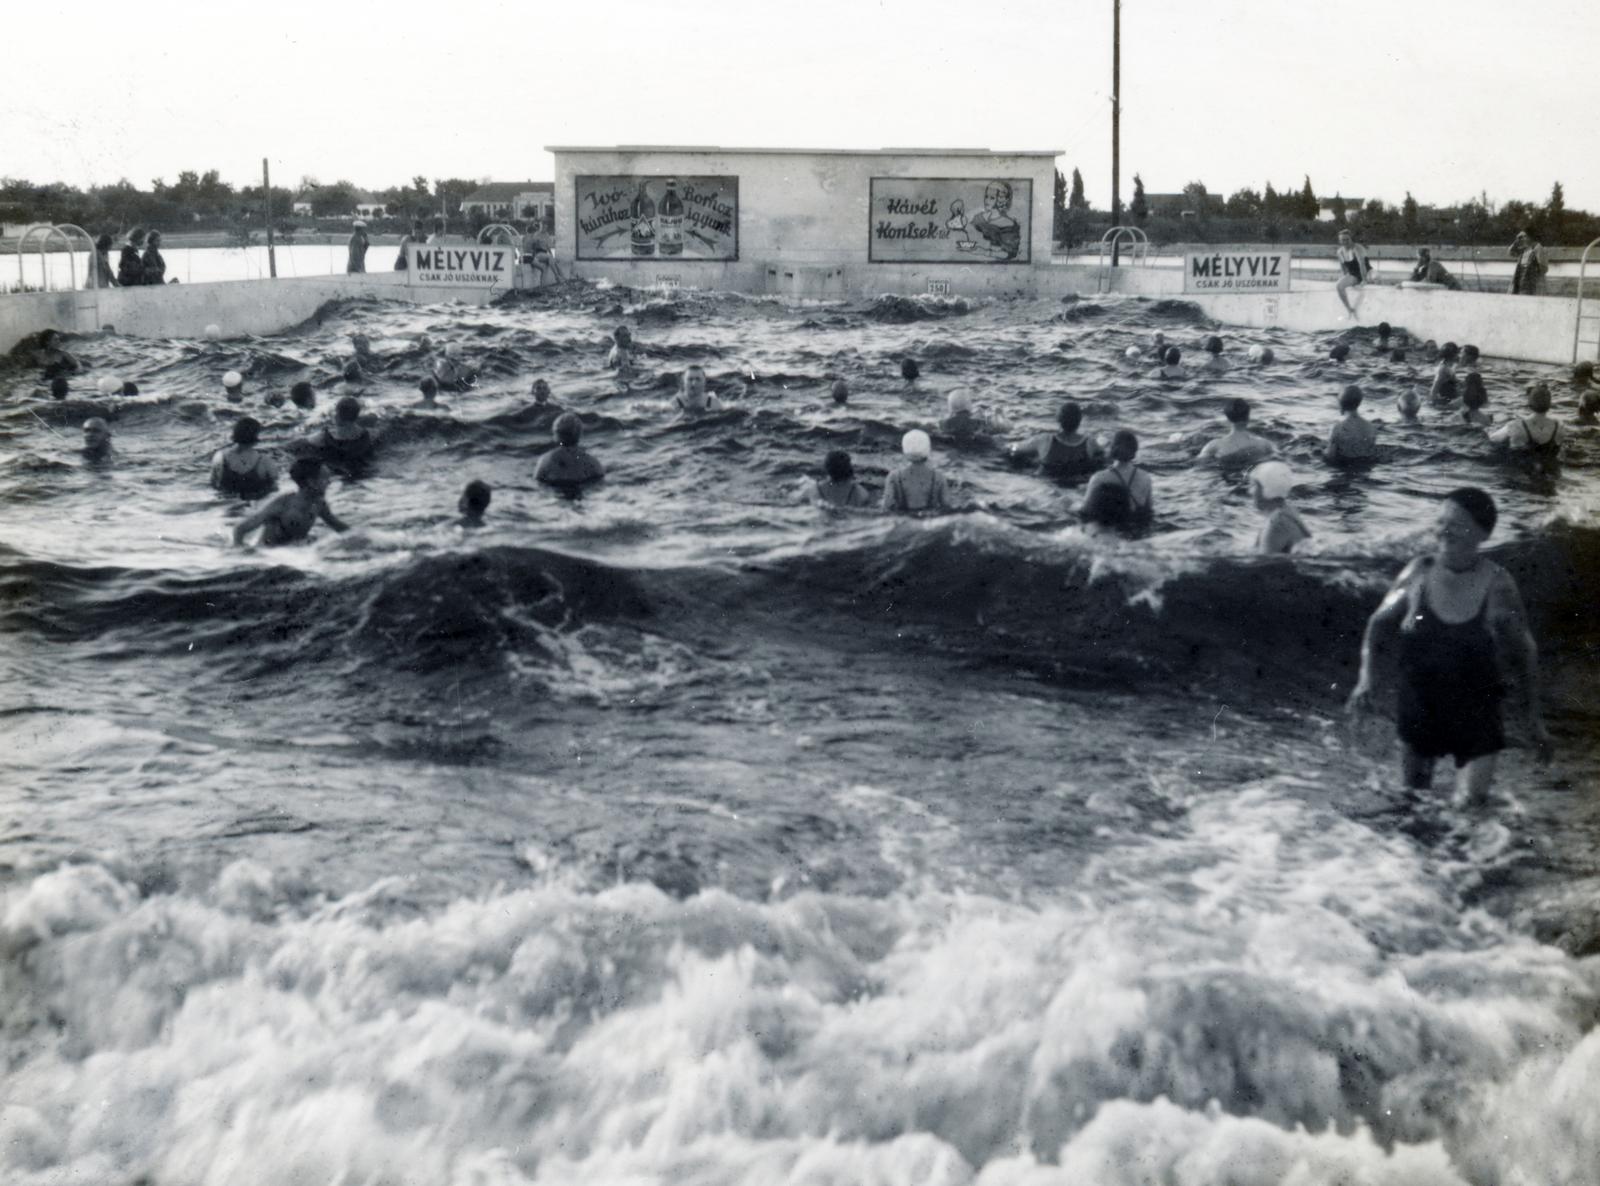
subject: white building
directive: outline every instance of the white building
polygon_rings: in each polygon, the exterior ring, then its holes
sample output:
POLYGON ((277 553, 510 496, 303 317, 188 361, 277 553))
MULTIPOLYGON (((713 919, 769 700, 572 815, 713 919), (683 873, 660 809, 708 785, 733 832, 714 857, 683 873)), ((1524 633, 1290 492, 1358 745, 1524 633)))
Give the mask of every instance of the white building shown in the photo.
POLYGON ((555 218, 553 183, 526 181, 521 182, 490 182, 467 196, 462 202, 462 212, 469 217, 477 212, 491 218, 550 222, 555 218))

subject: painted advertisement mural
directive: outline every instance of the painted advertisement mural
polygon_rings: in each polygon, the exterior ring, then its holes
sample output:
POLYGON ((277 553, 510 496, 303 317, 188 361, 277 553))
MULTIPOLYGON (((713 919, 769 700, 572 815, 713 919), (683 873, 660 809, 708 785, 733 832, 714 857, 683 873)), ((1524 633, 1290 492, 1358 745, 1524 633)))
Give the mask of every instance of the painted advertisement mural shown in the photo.
POLYGON ((659 175, 581 175, 575 178, 575 257, 579 260, 647 260, 657 262, 732 261, 738 260, 738 178, 733 176, 659 175))
POLYGON ((969 179, 876 177, 870 183, 869 261, 874 262, 913 263, 1030 263, 1031 249, 1032 179, 973 178, 969 179))

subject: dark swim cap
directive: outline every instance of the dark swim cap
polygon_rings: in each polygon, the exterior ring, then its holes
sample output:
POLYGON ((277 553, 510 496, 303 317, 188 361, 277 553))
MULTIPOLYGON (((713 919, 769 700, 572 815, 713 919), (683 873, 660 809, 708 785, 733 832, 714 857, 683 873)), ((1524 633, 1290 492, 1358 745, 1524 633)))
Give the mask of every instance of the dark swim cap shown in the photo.
POLYGON ((315 406, 315 393, 310 383, 302 381, 294 384, 291 389, 290 394, 291 401, 301 408, 308 409, 315 406))
POLYGON ((1076 432, 1082 420, 1082 409, 1076 401, 1068 400, 1061 405, 1058 414, 1058 423, 1064 431, 1071 433, 1076 432))
POLYGON ((352 396, 344 396, 339 399, 335 406, 335 413, 336 419, 342 422, 355 422, 361 414, 361 405, 359 400, 352 396))
POLYGON ((1446 501, 1454 503, 1469 515, 1486 536, 1492 533, 1497 521, 1497 508, 1491 496, 1482 489, 1474 487, 1462 487, 1449 492, 1445 497, 1446 501))
POLYGON ((69 382, 65 376, 57 375, 51 381, 50 389, 52 398, 56 400, 64 400, 69 393, 69 382))
POLYGON ((1359 385, 1350 384, 1344 388, 1339 399, 1339 406, 1342 411, 1350 411, 1359 408, 1363 401, 1364 395, 1359 385))
POLYGON ((575 446, 581 440, 582 430, 582 421, 576 413, 567 412, 556 418, 553 426, 554 434, 559 443, 568 447, 575 446))
POLYGON ((1342 362, 1348 357, 1350 350, 1348 344, 1341 342, 1333 346, 1330 352, 1330 358, 1335 361, 1342 362))
POLYGON ((1211 335, 1206 338, 1205 345, 1205 350, 1210 353, 1219 356, 1223 349, 1223 343, 1221 337, 1216 335, 1211 335))
POLYGON ((1139 443, 1137 436, 1132 430, 1120 429, 1113 434, 1109 450, 1110 457, 1116 462, 1128 462, 1133 460, 1137 455, 1139 443))

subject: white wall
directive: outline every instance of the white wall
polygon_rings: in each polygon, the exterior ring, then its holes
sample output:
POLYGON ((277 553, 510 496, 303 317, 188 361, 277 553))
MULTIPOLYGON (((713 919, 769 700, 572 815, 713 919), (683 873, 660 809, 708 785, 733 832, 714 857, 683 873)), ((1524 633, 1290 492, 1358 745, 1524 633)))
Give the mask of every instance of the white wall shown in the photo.
POLYGON ((642 286, 654 284, 660 274, 672 273, 683 286, 765 292, 769 264, 783 264, 801 278, 817 275, 810 268, 834 273, 839 289, 785 290, 796 296, 926 291, 930 280, 950 284, 952 292, 1032 291, 1035 273, 1050 264, 1055 157, 1054 153, 773 151, 725 149, 689 150, 555 149, 556 250, 564 269, 570 260, 577 276, 642 286), (730 175, 738 177, 739 260, 729 263, 678 259, 576 261, 575 179, 579 174, 730 175), (1024 178, 1032 179, 1030 264, 893 264, 868 262, 871 177, 1024 178))

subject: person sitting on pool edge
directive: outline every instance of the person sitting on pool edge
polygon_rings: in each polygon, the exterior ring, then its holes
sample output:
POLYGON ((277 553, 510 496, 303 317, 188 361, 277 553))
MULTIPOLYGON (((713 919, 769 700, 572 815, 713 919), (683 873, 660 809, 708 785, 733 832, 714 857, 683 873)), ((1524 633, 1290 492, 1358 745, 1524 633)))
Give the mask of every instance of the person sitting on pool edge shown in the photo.
POLYGON ((1059 432, 1041 434, 1013 448, 1009 456, 1016 461, 1036 460, 1042 475, 1058 481, 1072 481, 1087 478, 1103 467, 1105 456, 1104 451, 1092 437, 1079 433, 1082 417, 1082 407, 1074 400, 1066 400, 1058 411, 1059 432))
POLYGON ((457 525, 464 528, 480 528, 485 526, 484 517, 491 501, 492 491, 488 483, 480 479, 473 479, 467 483, 458 501, 458 510, 461 515, 457 525))
POLYGON ((1540 382, 1529 388, 1525 401, 1532 414, 1526 417, 1514 417, 1505 424, 1489 433, 1490 440, 1507 448, 1512 455, 1541 470, 1552 471, 1559 467, 1561 450, 1564 440, 1562 424, 1547 415, 1551 406, 1551 393, 1547 384, 1540 382))
POLYGON ((704 368, 693 364, 682 373, 679 389, 672 400, 682 418, 723 410, 723 406, 716 396, 708 392, 704 368))
POLYGON ((1276 448, 1271 441, 1250 432, 1248 428, 1251 412, 1250 405, 1243 398, 1233 398, 1225 405, 1224 414, 1230 426, 1229 432, 1224 436, 1205 445, 1198 456, 1198 460, 1209 461, 1225 466, 1242 465, 1262 460, 1276 452, 1276 448))
POLYGON ((871 505, 872 499, 871 492, 855 478, 852 459, 847 451, 833 450, 827 453, 824 460, 825 478, 814 479, 812 497, 821 505, 844 508, 863 508, 871 505))
POLYGON ((1153 483, 1148 473, 1134 463, 1140 445, 1135 432, 1120 428, 1113 434, 1109 451, 1109 464, 1090 479, 1078 512, 1080 519, 1087 525, 1128 530, 1148 525, 1153 516, 1153 483))
POLYGON ((1432 259, 1430 248, 1420 247, 1417 250, 1417 263, 1410 276, 1410 281, 1414 283, 1423 283, 1439 285, 1452 290, 1460 290, 1460 282, 1438 262, 1432 259))
POLYGON ((1288 500, 1294 484, 1293 472, 1281 461, 1267 461, 1256 465, 1250 472, 1249 481, 1253 506, 1267 517, 1256 540, 1256 551, 1265 554, 1287 554, 1299 543, 1310 537, 1311 533, 1304 521, 1288 500))
POLYGON ((234 422, 231 432, 232 446, 217 451, 213 458, 210 482, 222 496, 254 501, 276 490, 277 472, 271 460, 256 448, 262 426, 254 417, 244 416, 234 422))
POLYGON ((537 465, 534 476, 537 481, 571 494, 579 493, 584 486, 602 479, 606 475, 602 463, 580 445, 583 429, 582 421, 575 412, 565 412, 556 419, 553 426, 557 447, 545 453, 537 465))
POLYGON ((1342 415, 1331 431, 1325 453, 1325 458, 1329 465, 1368 460, 1376 456, 1377 427, 1358 413, 1364 397, 1359 386, 1353 384, 1345 387, 1339 398, 1339 408, 1342 415))
POLYGON ((372 433, 360 422, 361 404, 357 398, 346 395, 336 402, 334 423, 319 430, 309 441, 310 445, 323 460, 332 466, 348 471, 358 471, 370 461, 376 449, 376 441, 372 433))
POLYGON ((882 495, 882 508, 887 512, 908 513, 949 510, 948 487, 943 474, 931 464, 931 440, 926 432, 914 429, 902 436, 902 452, 908 460, 889 474, 882 495))
POLYGON ((1336 292, 1349 317, 1354 319, 1355 311, 1348 294, 1350 288, 1359 287, 1367 283, 1374 273, 1366 249, 1354 240, 1348 229, 1338 232, 1336 256, 1341 270, 1336 285, 1336 292))
POLYGON ((328 474, 319 458, 302 456, 290 466, 289 476, 296 486, 295 491, 279 495, 235 526, 232 533, 235 545, 242 545, 248 533, 262 527, 261 546, 277 546, 307 539, 318 517, 339 533, 348 530, 348 525, 333 514, 326 501, 328 474))

